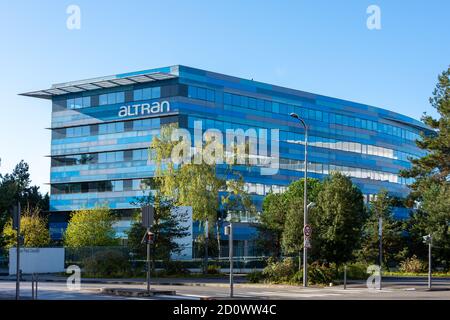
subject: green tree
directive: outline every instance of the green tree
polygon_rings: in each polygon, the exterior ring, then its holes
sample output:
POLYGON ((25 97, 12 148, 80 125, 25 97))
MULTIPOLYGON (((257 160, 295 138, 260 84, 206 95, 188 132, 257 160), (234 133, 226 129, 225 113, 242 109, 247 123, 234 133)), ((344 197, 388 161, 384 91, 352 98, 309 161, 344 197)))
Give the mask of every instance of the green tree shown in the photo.
POLYGON ((282 237, 285 225, 287 209, 285 195, 281 193, 270 193, 264 198, 262 212, 260 218, 260 223, 258 226, 258 236, 257 243, 259 247, 263 249, 264 252, 268 252, 274 257, 281 257, 282 237))
POLYGON ((416 179, 412 186, 414 192, 412 196, 419 199, 422 192, 421 188, 425 187, 433 182, 443 183, 448 184, 450 180, 450 67, 440 75, 432 97, 430 99, 430 103, 440 116, 438 120, 425 113, 421 120, 429 127, 434 130, 434 134, 426 134, 422 133, 421 138, 416 142, 419 148, 427 151, 426 155, 420 158, 411 160, 412 164, 412 168, 401 172, 402 176, 416 179))
MULTIPOLYGON (((23 238, 23 246, 28 247, 44 247, 49 246, 50 242, 50 235, 49 230, 47 226, 47 222, 46 218, 42 217, 39 208, 28 208, 22 211, 20 233, 23 238)), ((9 220, 5 227, 4 232, 6 243, 5 247, 8 249, 16 246, 17 236, 17 231, 12 228, 12 219, 9 220)))
POLYGON ((353 258, 353 251, 358 248, 361 239, 363 226, 367 216, 362 193, 352 182, 350 178, 340 173, 336 172, 327 177, 323 182, 322 190, 319 192, 316 206, 312 211, 310 216, 314 231, 312 239, 313 245, 313 253, 317 259, 322 260, 327 263, 335 262, 337 266, 353 258))
POLYGON ((418 209, 414 211, 408 224, 408 232, 410 236, 409 255, 416 254, 420 257, 425 258, 425 247, 422 241, 422 235, 433 234, 435 246, 435 259, 448 268, 450 267, 449 230, 450 219, 449 215, 450 183, 450 66, 438 76, 438 81, 429 102, 439 115, 437 119, 425 114, 421 120, 433 130, 433 134, 422 134, 420 139, 415 143, 428 154, 418 159, 412 159, 412 168, 401 172, 401 176, 415 179, 411 187, 410 206, 414 201, 418 209))
POLYGON ((4 176, 0 175, 0 247, 5 246, 3 231, 6 223, 12 217, 10 212, 13 206, 20 202, 23 209, 24 208, 37 208, 45 211, 48 210, 49 204, 48 194, 44 196, 39 192, 39 187, 35 186, 30 186, 31 183, 28 164, 22 160, 14 169, 12 172, 5 175, 4 176))
MULTIPOLYGON (((147 205, 151 205, 155 207, 154 218, 154 222, 150 232, 155 233, 155 242, 151 245, 152 255, 152 260, 170 260, 171 253, 180 253, 184 248, 176 240, 184 237, 188 235, 188 227, 182 225, 188 220, 187 213, 181 210, 174 210, 173 201, 163 196, 157 191, 155 195, 151 194, 138 197, 133 204, 142 207, 147 205)), ((146 257, 146 245, 141 242, 146 231, 141 222, 141 209, 135 214, 135 219, 130 229, 127 233, 128 237, 128 245, 135 256, 142 258, 146 257)))
POLYGON ((115 219, 108 207, 97 207, 93 209, 84 209, 72 212, 67 228, 64 234, 64 242, 65 246, 75 248, 94 246, 113 246, 118 245, 118 241, 115 237, 115 233, 113 226, 115 219))
MULTIPOLYGON (((304 216, 303 212, 304 204, 304 179, 300 179, 292 183, 288 188, 284 195, 285 200, 286 212, 282 240, 283 249, 285 253, 290 254, 299 253, 303 248, 303 238, 304 216)), ((317 179, 313 179, 307 178, 307 189, 308 193, 307 196, 308 203, 317 202, 319 193, 322 189, 322 183, 317 179)))
POLYGON ((379 264, 379 219, 382 218, 382 237, 383 259, 383 265, 387 267, 397 265, 403 259, 405 254, 404 250, 406 245, 402 234, 403 230, 403 223, 401 220, 394 218, 392 208, 392 201, 395 201, 389 197, 387 190, 381 190, 373 201, 369 204, 369 216, 364 226, 363 230, 362 245, 358 253, 359 258, 369 264, 379 264))
POLYGON ((446 183, 444 184, 435 182, 423 189, 422 200, 419 206, 419 209, 415 211, 411 218, 408 230, 410 234, 412 245, 412 250, 410 250, 410 255, 415 254, 421 258, 426 260, 427 254, 426 246, 423 242, 422 236, 432 233, 434 246, 433 251, 433 256, 436 262, 445 268, 450 268, 450 184, 446 183))

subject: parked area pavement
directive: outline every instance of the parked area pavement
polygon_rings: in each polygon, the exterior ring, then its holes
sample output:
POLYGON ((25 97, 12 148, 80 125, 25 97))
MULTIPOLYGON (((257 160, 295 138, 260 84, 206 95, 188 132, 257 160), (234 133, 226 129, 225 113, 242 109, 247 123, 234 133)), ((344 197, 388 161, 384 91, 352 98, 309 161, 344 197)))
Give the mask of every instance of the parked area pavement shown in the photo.
MULTIPOLYGON (((234 290, 236 299, 275 299, 344 300, 404 300, 427 299, 450 300, 450 278, 441 279, 434 279, 433 290, 428 292, 426 278, 384 278, 382 290, 368 289, 363 281, 349 283, 345 291, 342 285, 330 287, 319 287, 313 286, 306 288, 299 286, 256 284, 241 283, 245 278, 241 278, 240 282, 235 284, 234 290)), ((124 282, 108 279, 97 279, 97 283, 91 283, 96 279, 86 279, 91 281, 89 282, 82 280, 81 291, 70 291, 65 282, 65 278, 61 277, 58 282, 55 277, 52 281, 40 281, 38 292, 38 299, 43 300, 190 300, 213 299, 227 299, 229 292, 226 278, 221 278, 220 280, 208 278, 204 279, 176 279, 179 284, 169 284, 166 279, 157 279, 152 284, 152 289, 164 291, 176 291, 176 295, 158 295, 151 297, 126 297, 106 295, 100 292, 102 288, 145 289, 144 283, 138 279, 133 282, 131 278, 124 282)), ((0 299, 14 299, 15 291, 15 282, 5 278, 0 284, 0 299)), ((21 285, 21 299, 31 299, 31 281, 23 281, 21 285)))

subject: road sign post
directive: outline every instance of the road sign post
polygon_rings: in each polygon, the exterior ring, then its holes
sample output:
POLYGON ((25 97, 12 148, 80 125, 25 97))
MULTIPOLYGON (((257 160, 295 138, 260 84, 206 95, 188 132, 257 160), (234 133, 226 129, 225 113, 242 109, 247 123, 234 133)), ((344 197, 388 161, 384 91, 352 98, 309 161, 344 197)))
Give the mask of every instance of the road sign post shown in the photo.
POLYGON ((230 271, 230 298, 233 298, 234 292, 234 288, 233 269, 233 258, 234 254, 233 249, 233 225, 231 222, 229 225, 225 227, 225 235, 228 235, 229 239, 229 251, 230 271))
POLYGON ((20 279, 21 275, 20 264, 20 247, 21 237, 20 233, 21 217, 21 206, 19 201, 17 205, 13 209, 13 229, 15 229, 17 233, 17 237, 16 258, 16 300, 20 300, 20 279))
POLYGON ((153 243, 153 239, 154 235, 150 230, 154 222, 154 207, 152 206, 144 206, 142 209, 142 225, 147 228, 146 233, 144 237, 147 247, 147 292, 150 293, 151 271, 151 264, 150 260, 151 254, 151 244, 153 243))
POLYGON ((379 237, 379 255, 380 273, 380 281, 379 290, 382 290, 382 268, 383 254, 382 250, 383 250, 382 242, 383 236, 382 228, 383 230, 383 221, 382 217, 379 217, 379 231, 378 229, 379 237))

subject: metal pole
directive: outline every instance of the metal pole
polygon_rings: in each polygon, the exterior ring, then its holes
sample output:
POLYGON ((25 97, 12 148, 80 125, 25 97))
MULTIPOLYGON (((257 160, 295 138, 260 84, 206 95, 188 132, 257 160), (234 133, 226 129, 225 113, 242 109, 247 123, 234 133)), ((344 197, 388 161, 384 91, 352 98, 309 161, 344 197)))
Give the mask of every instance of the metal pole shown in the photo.
MULTIPOLYGON (((308 128, 305 122, 301 119, 299 120, 303 123, 305 130, 305 154, 304 177, 304 226, 306 226, 308 222, 307 197, 307 185, 308 163, 308 159, 307 161, 308 155, 308 128)), ((304 234, 304 246, 303 269, 303 286, 306 287, 308 286, 308 271, 307 258, 308 256, 306 242, 306 237, 304 234)))
POLYGON ((344 290, 346 290, 347 284, 347 266, 344 266, 344 290))
POLYGON ((204 255, 204 273, 206 274, 208 270, 208 253, 209 235, 209 228, 208 219, 206 219, 205 226, 205 236, 204 255))
POLYGON ((382 225, 383 221, 381 216, 379 219, 379 255, 380 273, 380 281, 379 290, 382 290, 382 266, 383 262, 382 243, 382 225))
MULTIPOLYGON (((299 120, 304 127, 305 133, 305 150, 304 173, 304 226, 306 226, 308 222, 308 218, 307 205, 308 202, 307 197, 307 185, 308 163, 308 127, 305 121, 296 114, 291 112, 290 116, 299 120)), ((308 274, 307 257, 307 253, 306 238, 303 234, 304 241, 303 246, 303 286, 306 287, 308 286, 308 274)))
POLYGON ((428 289, 431 290, 432 284, 432 260, 431 256, 432 246, 432 235, 430 234, 429 246, 428 253, 429 257, 428 257, 429 262, 428 279, 428 289))
POLYGON ((16 258, 16 300, 20 300, 20 279, 21 275, 20 264, 20 231, 21 209, 20 202, 18 202, 17 211, 17 237, 16 258))
POLYGON ((233 298, 234 290, 233 268, 233 255, 234 257, 233 248, 233 223, 230 223, 229 245, 229 249, 230 269, 230 298, 233 298))
POLYGON ((150 228, 147 228, 147 265, 147 292, 150 293, 150 271, 151 267, 150 258, 150 240, 149 238, 150 228))

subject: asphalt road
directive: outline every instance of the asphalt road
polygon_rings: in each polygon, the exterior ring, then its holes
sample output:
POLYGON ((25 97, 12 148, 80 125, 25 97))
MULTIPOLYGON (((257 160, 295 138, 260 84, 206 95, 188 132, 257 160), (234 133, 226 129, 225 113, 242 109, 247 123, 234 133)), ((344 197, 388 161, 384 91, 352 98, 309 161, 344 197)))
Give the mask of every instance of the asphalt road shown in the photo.
MULTIPOLYGON (((363 282, 349 284, 345 291, 342 286, 326 287, 327 288, 312 287, 305 288, 296 286, 263 285, 239 284, 235 286, 235 297, 245 299, 275 299, 342 300, 414 300, 419 299, 450 300, 450 279, 435 279, 434 284, 434 290, 430 291, 426 290, 426 279, 408 278, 390 279, 384 281, 382 290, 367 289, 363 282)), ((173 290, 177 291, 177 296, 157 296, 149 298, 137 298, 110 296, 104 295, 99 292, 102 287, 138 288, 142 289, 146 287, 140 284, 106 284, 82 283, 81 291, 69 291, 65 283, 57 282, 41 282, 39 286, 39 299, 44 300, 121 300, 125 299, 154 300, 197 300, 203 298, 212 298, 223 299, 228 297, 229 288, 224 284, 204 284, 195 286, 187 285, 166 285, 152 286, 152 288, 163 290, 173 290)), ((15 281, 0 281, 0 299, 13 299, 15 292, 15 281)), ((21 286, 21 298, 26 299, 31 299, 31 282, 23 282, 21 286)))

